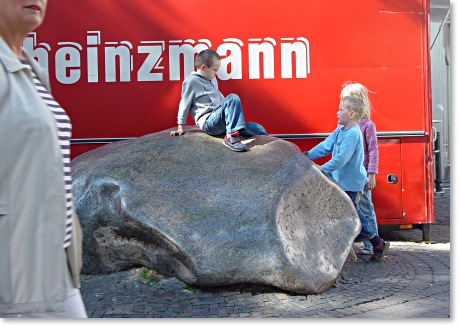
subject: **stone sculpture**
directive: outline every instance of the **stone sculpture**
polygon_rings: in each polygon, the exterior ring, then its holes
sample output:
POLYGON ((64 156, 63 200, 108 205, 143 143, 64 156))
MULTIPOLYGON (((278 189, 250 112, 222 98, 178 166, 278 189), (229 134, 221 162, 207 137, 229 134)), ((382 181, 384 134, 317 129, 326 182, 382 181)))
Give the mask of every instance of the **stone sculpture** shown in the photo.
POLYGON ((353 205, 345 193, 322 173, 293 143, 273 137, 259 136, 244 141, 249 151, 242 153, 231 152, 222 146, 222 139, 210 136, 190 126, 186 135, 171 137, 168 130, 106 145, 75 158, 72 163, 74 199, 83 230, 83 274, 103 274, 145 266, 167 276, 174 276, 188 284, 198 286, 217 286, 241 283, 272 285, 285 290, 306 294, 319 293, 332 287, 345 262, 360 228, 360 222, 353 205))

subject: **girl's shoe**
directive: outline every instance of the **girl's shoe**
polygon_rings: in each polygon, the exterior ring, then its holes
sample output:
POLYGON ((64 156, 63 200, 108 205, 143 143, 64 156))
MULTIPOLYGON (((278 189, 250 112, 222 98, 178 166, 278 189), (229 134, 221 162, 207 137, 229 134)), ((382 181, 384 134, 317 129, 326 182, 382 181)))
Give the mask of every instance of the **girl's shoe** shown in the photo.
POLYGON ((380 239, 380 241, 379 245, 373 247, 374 256, 372 256, 371 261, 382 261, 384 257, 390 246, 390 242, 386 242, 382 239, 380 239))

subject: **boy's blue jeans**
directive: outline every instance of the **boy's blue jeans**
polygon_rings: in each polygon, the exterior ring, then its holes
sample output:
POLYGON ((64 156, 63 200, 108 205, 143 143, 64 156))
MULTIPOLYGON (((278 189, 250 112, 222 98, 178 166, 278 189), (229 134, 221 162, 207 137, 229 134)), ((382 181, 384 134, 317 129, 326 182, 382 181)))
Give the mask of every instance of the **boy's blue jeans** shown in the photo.
MULTIPOLYGON (((378 228, 376 220, 376 216, 373 203, 372 201, 372 197, 371 190, 369 190, 366 186, 363 191, 363 193, 360 198, 359 205, 361 211, 367 219, 369 223, 373 228, 376 233, 378 233, 378 228)), ((370 242, 366 239, 364 239, 363 242, 365 247, 371 249, 372 249, 372 246, 370 242)))
POLYGON ((358 240, 362 240, 366 239, 368 240, 372 238, 376 235, 376 232, 372 225, 369 222, 361 210, 359 206, 356 202, 356 200, 358 193, 359 192, 345 191, 349 197, 350 197, 354 204, 358 214, 362 226, 360 234, 355 238, 358 240))
POLYGON ((222 101, 221 105, 212 112, 206 120, 203 129, 207 134, 215 136, 215 135, 230 134, 235 131, 242 130, 241 135, 247 137, 258 135, 267 135, 266 131, 260 124, 252 122, 245 122, 244 116, 240 99, 236 94, 230 94, 222 101))

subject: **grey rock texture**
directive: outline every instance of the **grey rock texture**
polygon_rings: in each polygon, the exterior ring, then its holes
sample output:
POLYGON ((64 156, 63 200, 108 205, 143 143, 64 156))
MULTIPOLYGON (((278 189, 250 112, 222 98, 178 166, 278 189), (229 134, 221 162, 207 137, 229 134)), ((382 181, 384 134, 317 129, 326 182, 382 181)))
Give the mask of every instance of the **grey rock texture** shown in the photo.
POLYGON ((243 283, 271 285, 290 291, 307 294, 319 293, 332 287, 350 252, 355 236, 359 233, 360 223, 352 202, 338 186, 323 175, 292 143, 269 136, 259 136, 245 141, 249 151, 242 153, 233 152, 222 145, 222 139, 209 136, 197 129, 191 127, 184 136, 171 137, 168 130, 130 140, 112 143, 83 154, 72 161, 74 199, 83 230, 83 274, 111 273, 143 265, 167 276, 174 276, 186 283, 198 286, 216 286, 243 283))

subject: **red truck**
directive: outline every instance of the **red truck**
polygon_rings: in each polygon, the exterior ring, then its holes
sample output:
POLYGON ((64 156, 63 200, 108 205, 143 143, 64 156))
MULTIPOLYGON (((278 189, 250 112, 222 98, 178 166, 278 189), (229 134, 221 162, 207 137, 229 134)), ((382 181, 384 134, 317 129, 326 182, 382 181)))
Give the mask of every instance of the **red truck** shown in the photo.
POLYGON ((360 82, 372 91, 370 98, 374 108, 371 117, 377 127, 380 158, 377 188, 372 191, 380 231, 400 229, 422 229, 424 240, 429 240, 430 225, 435 223, 429 35, 429 0, 331 0, 327 1, 269 0, 237 0, 216 2, 200 0, 79 0, 50 1, 44 24, 27 38, 24 45, 49 72, 54 96, 68 112, 73 124, 72 157, 101 145, 175 127, 183 77, 193 71, 194 54, 211 47, 222 55, 222 64, 218 73, 219 87, 223 94, 235 93, 240 96, 247 120, 261 123, 270 135, 291 141, 305 151, 324 139, 337 125, 336 113, 342 84, 347 81, 360 82))

